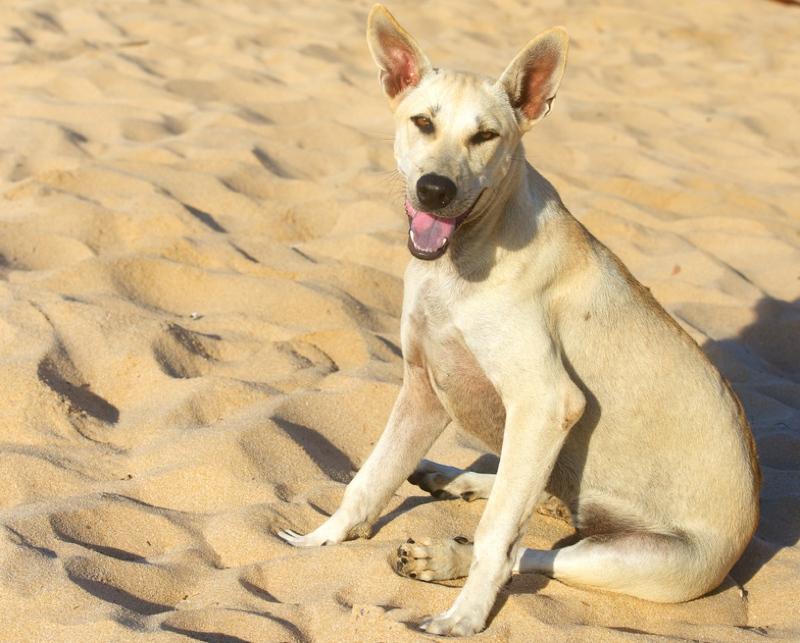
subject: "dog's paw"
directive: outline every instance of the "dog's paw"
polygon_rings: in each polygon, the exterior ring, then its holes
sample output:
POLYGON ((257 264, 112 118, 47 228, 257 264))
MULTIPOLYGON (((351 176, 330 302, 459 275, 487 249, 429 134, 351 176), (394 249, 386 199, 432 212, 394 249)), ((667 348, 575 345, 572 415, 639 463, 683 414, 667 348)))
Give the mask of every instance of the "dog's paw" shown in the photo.
POLYGON ((457 637, 462 637, 471 636, 483 630, 485 626, 485 619, 473 613, 463 613, 459 610, 453 611, 452 609, 442 614, 424 619, 420 625, 420 628, 430 634, 457 637))
POLYGON ((275 532, 277 536, 289 544, 295 547, 310 547, 321 546, 329 544, 327 540, 325 540, 318 536, 314 532, 304 535, 300 534, 290 529, 286 529, 275 532))
POLYGON ((536 511, 538 513, 563 522, 568 524, 572 524, 572 518, 570 510, 561 500, 554 496, 550 495, 542 502, 537 506, 536 511))
POLYGON ((346 540, 353 530, 353 536, 357 537, 362 534, 356 530, 348 529, 345 523, 334 516, 329 519, 313 531, 305 535, 300 534, 290 529, 284 529, 274 532, 277 536, 289 544, 296 547, 315 547, 336 544, 346 540))
POLYGON ((397 573, 410 578, 424 581, 445 580, 464 577, 468 574, 472 558, 472 551, 473 545, 465 537, 458 537, 454 539, 439 539, 433 540, 424 538, 417 541, 410 539, 397 549, 392 565, 397 573))
POLYGON ((449 498, 455 496, 446 490, 447 486, 454 480, 461 471, 453 467, 449 467, 425 460, 423 460, 418 466, 408 479, 409 482, 436 497, 444 497, 449 498))
POLYGON ((415 485, 437 498, 460 498, 470 501, 480 498, 487 498, 491 488, 494 476, 490 474, 481 474, 468 471, 426 460, 422 460, 415 471, 408 479, 410 483, 415 485))
POLYGON ((361 522, 355 524, 347 514, 337 511, 315 530, 305 535, 300 534, 290 529, 284 529, 274 532, 277 536, 289 544, 296 547, 312 547, 336 544, 352 538, 369 538, 371 534, 371 523, 361 522))

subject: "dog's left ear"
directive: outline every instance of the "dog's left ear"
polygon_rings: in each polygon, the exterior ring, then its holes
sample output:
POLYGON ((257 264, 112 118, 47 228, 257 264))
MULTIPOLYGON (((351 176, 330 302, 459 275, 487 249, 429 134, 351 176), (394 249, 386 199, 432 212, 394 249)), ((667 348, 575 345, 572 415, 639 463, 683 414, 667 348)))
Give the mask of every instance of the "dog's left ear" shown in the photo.
POLYGON ((555 27, 542 33, 532 40, 514 59, 496 83, 505 90, 516 113, 520 128, 524 131, 548 114, 560 83, 566 63, 568 44, 567 31, 560 27, 555 27))
POLYGON ((367 26, 367 41, 373 58, 380 71, 380 79, 386 95, 393 101, 406 90, 419 84, 425 74, 432 70, 432 66, 411 35, 403 29, 387 9, 380 4, 376 4, 369 14, 367 26))

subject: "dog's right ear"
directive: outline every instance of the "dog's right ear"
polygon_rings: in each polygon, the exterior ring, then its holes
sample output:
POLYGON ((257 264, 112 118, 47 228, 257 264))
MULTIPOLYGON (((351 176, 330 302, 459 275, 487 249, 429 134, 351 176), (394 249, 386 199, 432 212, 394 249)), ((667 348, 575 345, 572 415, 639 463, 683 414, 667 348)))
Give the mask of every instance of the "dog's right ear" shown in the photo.
POLYGON ((369 48, 373 58, 380 71, 380 78, 384 91, 393 103, 406 90, 419 84, 423 77, 432 70, 431 64, 414 39, 399 24, 384 6, 376 3, 369 14, 367 26, 367 39, 369 48))

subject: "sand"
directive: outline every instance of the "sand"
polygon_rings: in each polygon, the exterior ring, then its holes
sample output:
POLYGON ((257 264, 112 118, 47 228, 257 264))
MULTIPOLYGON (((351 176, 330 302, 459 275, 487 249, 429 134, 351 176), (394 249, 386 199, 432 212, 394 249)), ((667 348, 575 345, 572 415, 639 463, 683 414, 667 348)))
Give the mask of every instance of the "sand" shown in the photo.
MULTIPOLYGON (((310 530, 336 508, 345 485, 379 436, 402 377, 398 342, 403 270, 408 260, 400 185, 392 171, 391 120, 362 34, 369 3, 24 0, 0 5, 0 384, 0 639, 10 641, 420 641, 415 622, 450 605, 460 583, 426 584, 393 575, 386 557, 405 537, 471 535, 481 514, 482 502, 437 501, 405 483, 393 498, 372 539, 312 550, 293 550, 272 534, 281 527, 310 530)), ((800 7, 758 0, 598 2, 565 0, 395 3, 390 7, 439 65, 497 74, 532 35, 557 23, 572 33, 571 61, 553 112, 527 139, 528 159, 554 182, 573 213, 621 257, 732 380, 754 428, 764 474, 761 528, 720 590, 687 604, 667 606, 570 587, 537 575, 516 578, 503 591, 484 641, 745 641, 800 638, 800 80, 800 7)), ((479 445, 451 425, 430 458, 458 465, 492 466, 479 445)), ((535 515, 525 543, 546 548, 571 530, 556 518, 535 515)))

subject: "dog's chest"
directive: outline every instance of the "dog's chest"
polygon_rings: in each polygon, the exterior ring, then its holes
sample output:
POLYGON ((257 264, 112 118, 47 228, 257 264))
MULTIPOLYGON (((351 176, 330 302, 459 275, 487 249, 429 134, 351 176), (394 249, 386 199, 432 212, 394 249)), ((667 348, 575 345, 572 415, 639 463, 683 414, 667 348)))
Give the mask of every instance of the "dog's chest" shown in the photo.
POLYGON ((462 428, 484 441, 492 450, 499 451, 505 418, 505 410, 499 395, 465 342, 462 332, 454 322, 446 293, 441 293, 435 287, 420 293, 407 320, 410 327, 409 338, 427 373, 435 393, 450 416, 460 424, 462 428))

